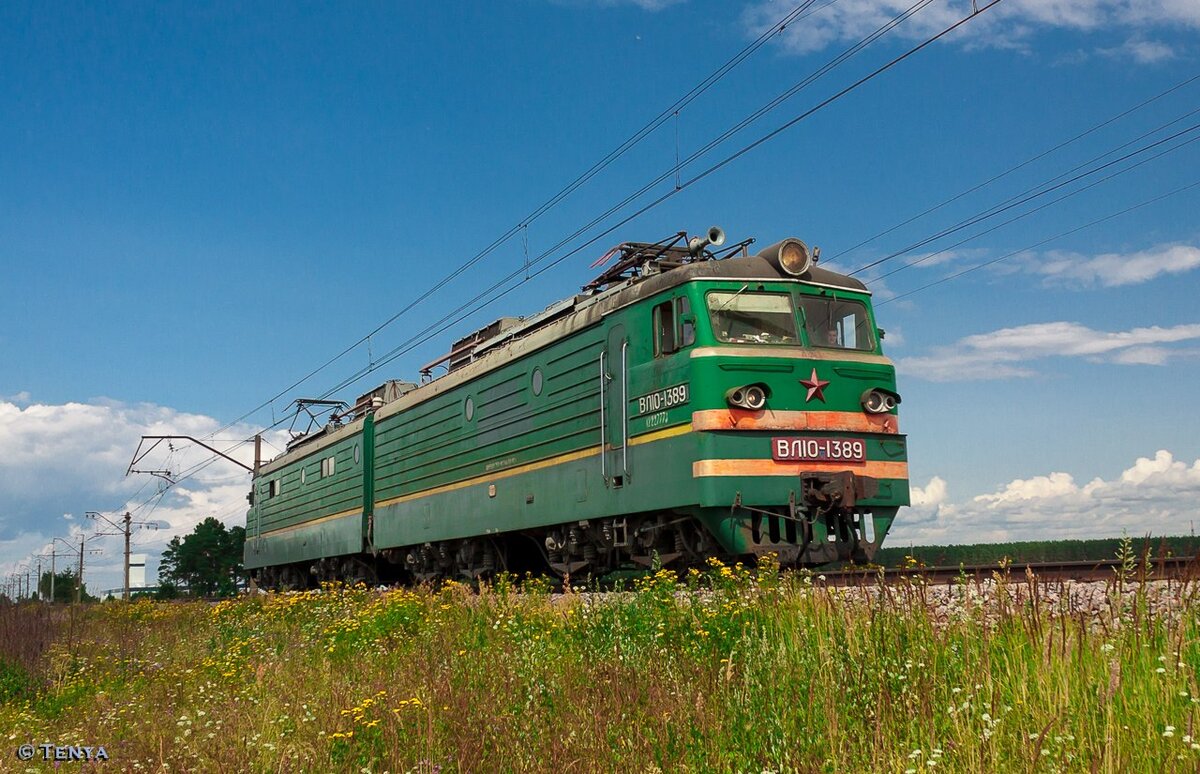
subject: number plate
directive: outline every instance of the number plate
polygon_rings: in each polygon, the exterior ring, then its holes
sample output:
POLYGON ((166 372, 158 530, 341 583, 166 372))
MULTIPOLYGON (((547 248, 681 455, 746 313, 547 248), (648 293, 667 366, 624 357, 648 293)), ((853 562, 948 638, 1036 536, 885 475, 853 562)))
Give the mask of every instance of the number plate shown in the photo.
POLYGON ((819 437, 792 437, 788 438, 771 438, 772 458, 777 461, 796 462, 818 461, 823 462, 842 462, 852 464, 862 464, 866 462, 865 443, 862 439, 819 437))

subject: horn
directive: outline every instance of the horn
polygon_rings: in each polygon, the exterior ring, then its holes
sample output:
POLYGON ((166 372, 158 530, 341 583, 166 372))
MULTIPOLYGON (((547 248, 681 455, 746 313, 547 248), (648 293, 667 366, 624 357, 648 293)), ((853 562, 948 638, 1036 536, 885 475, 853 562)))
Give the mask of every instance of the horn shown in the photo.
POLYGON ((688 250, 691 255, 696 256, 703 250, 710 245, 718 247, 724 244, 726 236, 724 231, 720 227, 714 226, 709 228, 705 237, 693 237, 688 240, 688 250))

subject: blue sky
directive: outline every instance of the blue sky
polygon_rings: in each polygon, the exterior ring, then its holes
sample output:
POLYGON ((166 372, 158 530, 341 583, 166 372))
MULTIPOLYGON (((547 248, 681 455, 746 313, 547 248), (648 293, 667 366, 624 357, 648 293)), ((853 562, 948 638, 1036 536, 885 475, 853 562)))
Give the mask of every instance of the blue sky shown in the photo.
MULTIPOLYGON (((3 5, 0 17, 0 359, 0 571, 79 525, 82 511, 136 509, 173 527, 138 539, 153 555, 166 537, 211 513, 237 524, 246 481, 237 470, 214 466, 150 502, 155 485, 122 476, 137 437, 148 428, 209 433, 246 413, 370 331, 515 224, 795 7, 795 2, 528 0, 502 4, 309 4, 287 8, 225 4, 3 5)), ((918 505, 903 516, 897 539, 935 542, 1104 533, 1187 532, 1200 484, 1200 442, 1190 410, 1200 375, 1200 317, 1193 304, 1200 282, 1200 186, 1173 193, 1200 180, 1199 122, 1200 94, 1200 7, 1184 0, 1005 0, 959 30, 533 279, 338 394, 347 400, 386 378, 410 378, 455 337, 499 315, 534 312, 590 279, 589 264, 613 243, 721 224, 733 239, 802 237, 843 270, 861 267, 1098 157, 1087 170, 1181 131, 1179 138, 865 273, 880 302, 976 266, 962 277, 879 306, 878 316, 899 369, 918 505), (1178 89, 985 187, 849 253, 846 249, 1182 83, 1178 89), (892 275, 880 275, 1064 194, 1070 197, 892 275), (1046 238, 1169 193, 1144 207, 1022 253, 1046 238), (1074 190, 1165 150, 1164 155, 1076 194, 1074 190)), ((694 102, 526 230, 532 260, 582 225, 832 59, 909 4, 886 0, 821 0, 694 102)), ((970 4, 939 0, 681 172, 684 181, 963 17, 970 4)), ((293 396, 319 394, 523 264, 526 251, 517 237, 329 368, 273 404, 277 418, 293 396)), ((544 259, 540 269, 636 209, 636 202, 544 259)), ((218 437, 242 438, 274 419, 266 408, 218 437)), ((96 566, 99 585, 115 578, 116 540, 96 566)), ((183 468, 204 456, 180 450, 167 464, 183 468)), ((672 189, 672 178, 638 203, 672 189)))

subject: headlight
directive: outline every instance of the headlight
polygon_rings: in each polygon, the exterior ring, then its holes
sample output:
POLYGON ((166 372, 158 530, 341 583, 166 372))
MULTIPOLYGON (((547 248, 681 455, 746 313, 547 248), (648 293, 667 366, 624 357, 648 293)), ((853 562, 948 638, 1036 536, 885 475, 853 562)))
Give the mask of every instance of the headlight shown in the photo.
POLYGON ((883 390, 877 389, 870 389, 863 394, 861 401, 864 409, 867 413, 876 414, 886 413, 894 409, 900 401, 899 396, 883 390))
POLYGON ((813 265, 812 255, 807 245, 799 239, 789 238, 761 250, 758 255, 773 264, 783 272, 792 276, 800 276, 808 272, 813 265))
POLYGON ((758 411, 764 408, 769 394, 763 385, 754 384, 729 390, 726 394, 726 400, 732 407, 758 411))

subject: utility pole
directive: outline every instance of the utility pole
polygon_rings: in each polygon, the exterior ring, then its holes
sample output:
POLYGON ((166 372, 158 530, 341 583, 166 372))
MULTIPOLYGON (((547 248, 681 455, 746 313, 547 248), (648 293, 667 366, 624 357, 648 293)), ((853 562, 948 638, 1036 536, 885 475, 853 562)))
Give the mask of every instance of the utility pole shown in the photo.
POLYGON ((84 546, 86 539, 81 532, 80 537, 78 572, 75 598, 76 604, 81 603, 81 599, 83 580, 84 546))
POLYGON ((131 541, 131 513, 127 511, 124 516, 123 520, 124 528, 124 570, 123 597, 124 601, 128 602, 130 597, 130 563, 131 541))
POLYGON ((119 534, 124 536, 124 585, 123 598, 127 603, 130 598, 130 571, 131 537, 132 528, 135 524, 140 528, 158 529, 158 524, 153 522, 133 522, 131 513, 127 511, 121 519, 119 524, 110 519, 101 512, 89 511, 84 514, 89 518, 102 520, 110 525, 116 532, 97 533, 96 536, 105 535, 114 535, 119 534))

